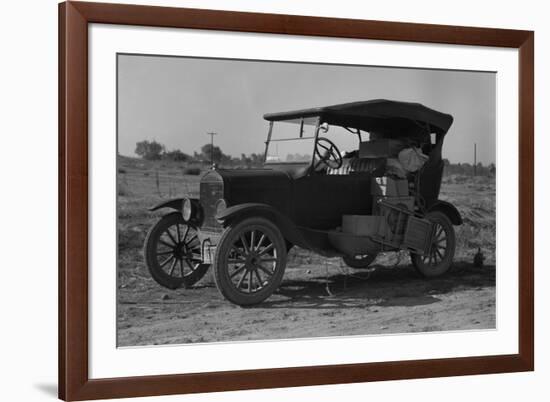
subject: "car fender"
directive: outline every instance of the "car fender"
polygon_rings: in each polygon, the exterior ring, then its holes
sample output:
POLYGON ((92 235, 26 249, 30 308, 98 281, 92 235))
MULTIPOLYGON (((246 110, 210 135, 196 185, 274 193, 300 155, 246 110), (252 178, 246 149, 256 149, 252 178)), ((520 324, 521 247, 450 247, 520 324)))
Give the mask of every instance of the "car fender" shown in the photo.
POLYGON ((430 206, 427 212, 435 211, 439 211, 445 214, 449 218, 453 225, 462 225, 463 221, 460 213, 455 206, 450 203, 446 201, 439 200, 430 206))
POLYGON ((181 211, 183 206, 183 202, 185 198, 173 198, 175 199, 166 200, 147 209, 150 211, 155 211, 160 209, 167 208, 173 209, 179 211, 181 211))
MULTIPOLYGON (((175 198, 159 203, 154 206, 149 208, 149 211, 154 211, 165 208, 169 208, 177 211, 182 212, 183 207, 183 203, 186 198, 175 198)), ((188 222, 198 227, 202 224, 203 216, 203 211, 199 200, 191 197, 191 201, 196 212, 194 214, 188 222)))
POLYGON ((302 235, 298 228, 293 221, 273 207, 267 204, 257 203, 244 203, 228 207, 216 216, 216 219, 225 227, 236 220, 241 220, 253 216, 260 216, 270 220, 277 226, 286 240, 294 244, 304 244, 304 240, 302 235))

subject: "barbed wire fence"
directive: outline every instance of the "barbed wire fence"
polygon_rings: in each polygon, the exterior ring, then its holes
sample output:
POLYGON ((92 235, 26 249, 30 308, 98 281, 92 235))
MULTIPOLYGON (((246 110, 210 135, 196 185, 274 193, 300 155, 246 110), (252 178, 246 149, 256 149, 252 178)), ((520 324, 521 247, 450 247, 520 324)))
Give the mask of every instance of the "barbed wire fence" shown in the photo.
POLYGON ((122 196, 156 196, 160 198, 172 198, 185 195, 198 196, 200 175, 186 175, 182 172, 173 171, 169 172, 164 172, 159 169, 149 170, 129 169, 119 169, 118 176, 118 194, 122 196))

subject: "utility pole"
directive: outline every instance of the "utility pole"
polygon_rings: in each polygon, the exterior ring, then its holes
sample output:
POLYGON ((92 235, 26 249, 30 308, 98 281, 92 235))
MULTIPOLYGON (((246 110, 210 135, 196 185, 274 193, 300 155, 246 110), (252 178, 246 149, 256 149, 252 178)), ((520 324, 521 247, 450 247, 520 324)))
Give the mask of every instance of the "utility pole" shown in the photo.
POLYGON ((474 143, 474 176, 478 175, 477 174, 477 145, 478 144, 474 143))
POLYGON ((211 150, 210 154, 211 158, 211 168, 214 169, 215 169, 215 165, 213 157, 214 155, 213 150, 214 152, 214 136, 218 134, 215 132, 208 132, 207 135, 209 135, 211 138, 211 150))

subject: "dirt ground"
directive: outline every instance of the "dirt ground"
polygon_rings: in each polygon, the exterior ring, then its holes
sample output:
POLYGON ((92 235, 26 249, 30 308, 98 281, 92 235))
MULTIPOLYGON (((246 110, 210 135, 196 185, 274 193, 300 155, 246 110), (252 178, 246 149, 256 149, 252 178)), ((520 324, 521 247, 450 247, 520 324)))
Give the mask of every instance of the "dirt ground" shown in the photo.
POLYGON ((182 192, 197 193, 199 176, 184 176, 172 166, 161 166, 161 176, 157 172, 159 167, 126 160, 119 172, 119 248, 117 307, 118 346, 211 342, 370 334, 386 334, 495 328, 495 217, 494 181, 478 178, 449 177, 443 181, 441 198, 457 204, 465 223, 457 229, 457 249, 454 266, 449 273, 440 278, 425 280, 416 273, 406 253, 389 253, 380 255, 369 270, 354 270, 345 266, 339 259, 326 259, 297 248, 292 249, 282 285, 274 295, 258 306, 246 308, 235 306, 224 299, 217 290, 210 272, 192 288, 172 291, 161 287, 150 276, 144 264, 141 249, 146 232, 161 214, 150 214, 145 208, 159 200, 178 195, 182 192), (472 265, 473 256, 479 247, 485 256, 485 265, 479 269, 472 265))
POLYGON ((449 330, 486 329, 495 327, 495 266, 487 266, 479 269, 465 263, 457 264, 451 273, 442 278, 427 281, 418 277, 410 265, 390 268, 375 264, 374 272, 348 272, 335 261, 330 261, 326 267, 307 265, 287 270, 284 281, 278 292, 261 305, 250 308, 236 307, 222 298, 211 279, 205 280, 193 289, 168 291, 161 288, 149 278, 144 278, 134 285, 120 289, 118 346, 271 339, 345 335, 440 331, 449 330))

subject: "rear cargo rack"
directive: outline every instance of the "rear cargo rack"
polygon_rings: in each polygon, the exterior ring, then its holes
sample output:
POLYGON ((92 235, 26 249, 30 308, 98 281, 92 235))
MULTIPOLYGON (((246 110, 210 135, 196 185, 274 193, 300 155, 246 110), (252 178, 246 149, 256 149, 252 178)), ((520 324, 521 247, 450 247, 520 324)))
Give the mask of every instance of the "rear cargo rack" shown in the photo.
POLYGON ((414 212, 403 206, 382 200, 378 204, 381 221, 377 234, 372 237, 374 241, 391 248, 405 248, 412 252, 424 255, 430 252, 431 241, 433 234, 433 225, 429 220, 416 216, 414 212))

